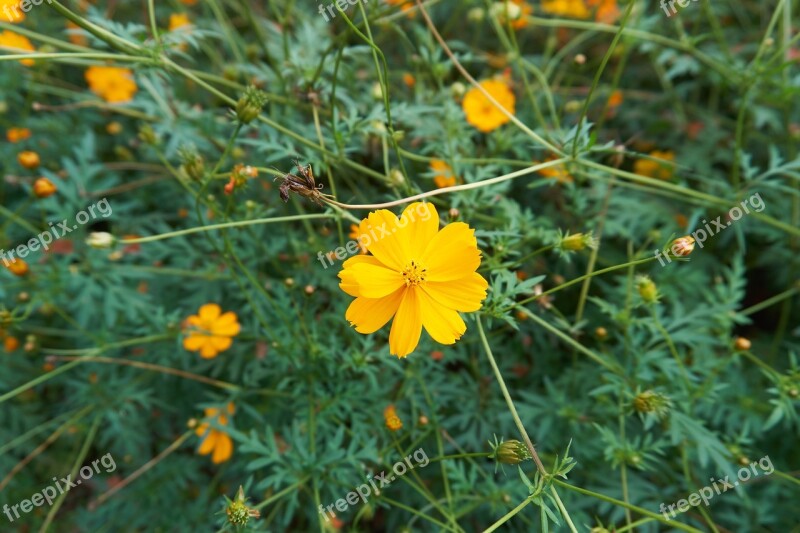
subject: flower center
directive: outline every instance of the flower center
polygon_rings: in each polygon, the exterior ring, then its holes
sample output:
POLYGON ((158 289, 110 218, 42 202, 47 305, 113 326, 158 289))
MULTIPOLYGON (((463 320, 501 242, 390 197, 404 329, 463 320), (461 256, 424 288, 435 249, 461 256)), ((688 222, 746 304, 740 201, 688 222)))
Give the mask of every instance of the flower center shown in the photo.
POLYGON ((423 267, 418 263, 412 260, 403 270, 402 274, 406 287, 419 285, 419 284, 424 282, 427 274, 427 269, 423 267))

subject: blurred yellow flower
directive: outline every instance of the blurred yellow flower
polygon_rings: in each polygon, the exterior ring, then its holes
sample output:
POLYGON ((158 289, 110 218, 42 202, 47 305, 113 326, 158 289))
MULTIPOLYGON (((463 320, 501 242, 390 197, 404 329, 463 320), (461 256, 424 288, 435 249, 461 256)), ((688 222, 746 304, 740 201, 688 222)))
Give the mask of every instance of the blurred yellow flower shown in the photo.
POLYGON ((71 43, 76 45, 83 46, 88 46, 88 40, 87 36, 83 33, 81 27, 71 21, 67 21, 66 24, 68 38, 71 43))
POLYGON ((15 23, 22 22, 25 18, 25 12, 21 10, 21 0, 0 0, 0 21, 4 22, 15 23))
POLYGON ((587 7, 584 0, 542 0, 542 10, 546 13, 551 15, 575 18, 586 19, 590 17, 590 12, 587 7))
POLYGON ((9 143, 16 143, 27 139, 31 137, 31 131, 27 128, 22 128, 12 127, 6 131, 6 137, 9 143))
POLYGON ((382 236, 369 244, 369 254, 347 259, 340 274, 340 289, 355 298, 347 310, 346 319, 362 334, 372 334, 393 319, 389 339, 390 353, 404 358, 417 347, 423 327, 436 342, 447 345, 454 344, 467 329, 458 312, 473 312, 480 309, 488 287, 487 281, 476 271, 482 260, 473 229, 463 222, 452 223, 439 230, 439 215, 431 203, 413 203, 406 208, 399 219, 388 210, 373 211, 362 224, 382 232, 382 236))
MULTIPOLYGON (((233 442, 229 435, 223 431, 211 428, 209 422, 202 422, 195 431, 195 432, 202 440, 197 454, 204 455, 212 454, 212 463, 218 464, 229 460, 233 452, 233 442)), ((217 408, 207 408, 204 410, 206 419, 211 419, 215 418, 218 424, 224 426, 228 425, 228 416, 235 414, 235 407, 233 403, 229 402, 226 407, 226 413, 217 408)))
POLYGON ((185 322, 189 328, 183 342, 184 348, 189 351, 199 351, 202 358, 208 359, 216 357, 219 353, 228 349, 232 344, 232 338, 239 334, 241 328, 236 314, 230 311, 223 314, 219 304, 209 303, 200 307, 198 314, 188 317, 185 322))
MULTIPOLYGON (((36 52, 35 48, 28 38, 5 29, 0 35, 0 48, 10 49, 17 53, 36 52)), ((25 59, 18 61, 25 66, 32 66, 35 62, 31 59, 25 59)))
MULTIPOLYGON (((466 94, 462 103, 463 110, 466 115, 466 121, 484 133, 490 132, 507 123, 511 120, 476 88, 472 87, 466 94)), ((507 111, 513 115, 515 111, 515 96, 507 84, 497 80, 485 80, 480 82, 481 87, 485 90, 507 111)))
POLYGON ((363 233, 362 232, 359 225, 351 224, 350 229, 349 238, 358 242, 359 248, 361 254, 367 254, 367 248, 364 244, 363 245, 364 241, 361 237, 363 233))
POLYGON ((29 272, 29 267, 27 263, 23 260, 19 258, 12 258, 12 260, 8 261, 6 265, 6 259, 0 260, 0 261, 10 273, 18 277, 22 277, 26 276, 29 272))
POLYGON ((398 416, 394 405, 388 405, 384 411, 384 416, 386 427, 392 431, 397 431, 402 428, 402 422, 398 416))
POLYGON ((457 178, 453 173, 452 168, 444 160, 435 159, 430 162, 430 168, 435 172, 434 181, 436 187, 440 189, 454 186, 457 182, 457 178))
POLYGON ((674 167, 671 163, 675 162, 675 154, 671 151, 663 151, 655 150, 649 154, 651 159, 639 159, 634 164, 634 173, 644 176, 662 180, 668 180, 673 177, 674 167), (664 163, 659 162, 658 160, 664 161, 664 163))
POLYGON ((187 13, 174 13, 170 15, 169 24, 169 31, 173 31, 187 26, 191 26, 191 22, 187 13))
POLYGON ((589 8, 596 8, 595 13, 595 20, 599 22, 610 24, 615 22, 620 17, 620 11, 617 4, 617 0, 587 0, 589 8))
POLYGON ((85 77, 92 92, 93 92, 109 103, 116 103, 125 102, 131 100, 136 93, 138 89, 133 77, 132 71, 126 68, 97 66, 92 66, 85 73, 85 77))
MULTIPOLYGON (((545 177, 554 179, 560 183, 570 183, 574 181, 572 177, 567 170, 566 166, 563 163, 558 165, 539 170, 539 174, 545 177)), ((556 159, 553 155, 546 159, 546 162, 552 161, 556 159)))

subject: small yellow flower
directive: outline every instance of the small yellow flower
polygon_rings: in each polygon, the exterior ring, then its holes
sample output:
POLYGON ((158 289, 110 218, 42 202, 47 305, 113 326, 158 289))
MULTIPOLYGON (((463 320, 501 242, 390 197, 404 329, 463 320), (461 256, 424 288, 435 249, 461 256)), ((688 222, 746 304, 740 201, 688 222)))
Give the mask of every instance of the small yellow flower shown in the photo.
POLYGON ((386 407, 384 411, 384 417, 386 426, 389 430, 393 431, 397 431, 402 428, 402 422, 398 416, 396 412, 395 406, 393 404, 386 407))
POLYGON ((202 358, 207 359, 214 358, 221 352, 229 349, 232 344, 232 338, 239 334, 241 328, 236 314, 230 311, 223 314, 219 305, 211 303, 201 306, 197 315, 192 315, 186 319, 186 323, 190 328, 183 342, 184 348, 189 351, 199 351, 202 358))
POLYGON ((640 159, 635 162, 634 167, 634 173, 644 176, 662 180, 670 180, 673 176, 674 165, 670 164, 675 161, 675 154, 671 151, 663 151, 655 150, 649 154, 651 159, 640 159))
MULTIPOLYGON (((466 94, 462 102, 462 107, 468 122, 480 131, 484 133, 490 132, 509 122, 511 120, 476 88, 472 87, 466 94)), ((497 80, 485 80, 480 82, 481 87, 489 93, 507 112, 513 115, 515 110, 515 96, 507 84, 497 80)))
POLYGON ((27 169, 36 169, 40 164, 40 158, 37 152, 29 151, 24 151, 17 154, 17 159, 20 165, 27 169))
MULTIPOLYGON (((538 173, 546 178, 550 178, 560 183, 572 183, 574 180, 567 170, 566 166, 563 163, 558 165, 539 170, 538 173)), ((546 159, 546 162, 553 161, 557 157, 551 156, 546 159)))
POLYGON ((174 13, 170 15, 169 24, 169 31, 174 31, 180 28, 191 26, 191 22, 187 13, 174 13))
POLYGON ((430 168, 435 172, 434 181, 436 187, 440 189, 454 186, 457 182, 457 178, 453 173, 452 168, 445 161, 437 159, 433 159, 430 164, 430 168))
POLYGON ((26 276, 29 272, 29 267, 27 263, 23 260, 19 258, 15 258, 9 262, 6 266, 5 261, 1 261, 5 266, 8 271, 12 274, 18 277, 22 277, 26 276))
MULTIPOLYGON (((22 35, 7 30, 0 33, 0 49, 4 48, 12 50, 16 53, 22 53, 35 52, 35 48, 28 38, 22 35)), ((31 59, 24 59, 19 62, 25 66, 32 66, 35 62, 31 59)))
MULTIPOLYGON (((223 431, 212 428, 209 422, 202 422, 195 431, 195 432, 202 440, 197 454, 204 455, 212 454, 212 463, 219 464, 229 460, 233 452, 233 442, 229 435, 223 431)), ((211 419, 215 418, 218 424, 224 426, 228 425, 228 416, 235 414, 235 407, 233 403, 229 402, 226 407, 226 411, 224 412, 217 408, 205 408, 205 419, 211 419)))
POLYGON ((27 128, 18 128, 14 127, 7 130, 6 135, 7 140, 11 143, 17 143, 23 140, 25 140, 31 137, 31 131, 27 128))
POLYGON ((93 66, 86 70, 85 77, 89 86, 91 91, 110 103, 118 103, 130 101, 138 90, 131 70, 126 68, 98 66, 93 66))
POLYGON ((447 345, 454 344, 466 330, 466 325, 458 312, 473 312, 480 309, 488 287, 487 281, 476 271, 482 260, 473 229, 463 222, 454 222, 439 230, 439 215, 431 203, 413 203, 407 207, 399 219, 388 210, 374 211, 362 222, 361 231, 383 229, 382 235, 368 244, 370 255, 357 256, 347 260, 339 274, 341 290, 356 298, 346 311, 346 319, 362 334, 372 334, 393 319, 389 340, 390 353, 404 358, 417 347, 423 327, 436 342, 447 345))
POLYGON ((0 0, 0 21, 12 23, 17 23, 22 22, 25 18, 25 13, 21 8, 21 0, 0 0))
POLYGON ((46 178, 43 177, 38 179, 34 182, 33 189, 34 195, 39 198, 46 198, 53 195, 58 191, 57 186, 53 182, 46 178))

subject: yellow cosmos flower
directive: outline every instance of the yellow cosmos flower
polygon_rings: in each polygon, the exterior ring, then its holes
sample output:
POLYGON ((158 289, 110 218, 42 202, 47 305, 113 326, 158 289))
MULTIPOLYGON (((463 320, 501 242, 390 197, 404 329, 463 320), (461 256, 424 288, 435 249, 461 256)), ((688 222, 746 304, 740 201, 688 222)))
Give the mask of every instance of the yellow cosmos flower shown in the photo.
MULTIPOLYGON (((35 48, 28 38, 22 35, 7 30, 0 33, 0 48, 4 48, 12 50, 16 53, 22 53, 35 52, 35 48)), ((35 62, 31 59, 24 59, 19 62, 26 66, 32 66, 35 62)))
MULTIPOLYGON (((219 464, 229 460, 233 452, 233 442, 229 435, 223 431, 211 428, 209 422, 204 422, 198 426, 195 432, 202 440, 197 454, 204 455, 212 454, 212 463, 219 464)), ((228 416, 233 415, 235 411, 235 407, 233 403, 229 402, 226 407, 226 412, 221 412, 221 410, 216 408, 205 408, 205 419, 211 419, 216 418, 217 424, 225 426, 228 424, 228 416)))
MULTIPOLYGON (((468 122, 480 131, 485 133, 490 132, 507 123, 511 120, 477 89, 473 87, 466 94, 463 100, 462 107, 468 122)), ((479 83, 509 114, 514 114, 515 104, 515 96, 507 84, 497 80, 484 80, 479 83)))
POLYGON ((644 176, 662 180, 668 180, 672 178, 674 169, 672 164, 675 160, 675 154, 671 151, 663 151, 655 150, 649 154, 652 159, 639 159, 634 164, 634 173, 644 176), (664 163, 659 162, 658 160, 664 161, 664 163))
POLYGON ((436 187, 440 189, 454 186, 457 182, 457 178, 453 173, 452 168, 444 160, 435 159, 430 162, 430 168, 435 172, 434 181, 436 187))
POLYGON ((356 298, 346 311, 346 318, 360 334, 370 334, 380 329, 393 318, 389 339, 390 352, 399 357, 405 357, 417 348, 423 327, 436 342, 447 345, 454 344, 467 329, 458 312, 473 312, 480 309, 488 287, 487 281, 476 271, 482 259, 473 230, 463 222, 452 223, 439 230, 439 217, 434 205, 427 203, 415 203, 408 206, 399 219, 387 209, 373 212, 362 222, 361 231, 368 229, 378 237, 367 244, 370 255, 357 256, 347 260, 339 274, 341 290, 356 298))
POLYGON ((190 329, 183 341, 184 348, 189 351, 199 351, 202 358, 208 359, 216 357, 219 353, 230 348, 233 337, 239 334, 241 328, 236 314, 230 311, 223 314, 219 305, 211 303, 201 306, 197 315, 192 315, 185 320, 190 329))
POLYGON ((181 28, 192 25, 187 13, 175 13, 170 15, 169 24, 169 31, 174 31, 181 28))
POLYGON ((125 102, 131 100, 136 93, 138 88, 133 78, 132 70, 125 68, 114 67, 92 66, 85 73, 85 77, 92 92, 93 92, 109 103, 116 103, 125 102))
MULTIPOLYGON (((564 164, 560 164, 555 166, 539 170, 539 174, 547 178, 553 179, 560 183, 570 183, 574 181, 571 175, 564 164)), ((546 162, 552 161, 556 159, 553 155, 546 159, 546 162)))
POLYGON ((386 407, 384 411, 384 417, 386 426, 389 430, 393 431, 397 431, 402 428, 403 424, 396 412, 395 406, 393 404, 386 407))
POLYGON ((21 8, 21 0, 0 0, 0 21, 12 23, 19 23, 25 19, 25 13, 21 8))

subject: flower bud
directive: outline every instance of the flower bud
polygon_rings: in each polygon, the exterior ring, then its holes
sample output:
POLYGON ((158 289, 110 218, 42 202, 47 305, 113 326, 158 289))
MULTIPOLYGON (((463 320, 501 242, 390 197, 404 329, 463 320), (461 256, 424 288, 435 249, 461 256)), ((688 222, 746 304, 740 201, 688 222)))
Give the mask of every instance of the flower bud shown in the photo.
POLYGON ((123 128, 121 124, 118 122, 114 121, 107 124, 106 129, 107 133, 111 135, 117 135, 122 132, 123 128))
POLYGON ((671 406, 671 402, 669 398, 664 395, 651 390, 647 390, 638 394, 633 401, 633 407, 636 412, 644 414, 649 413, 655 414, 658 418, 662 418, 669 410, 671 406))
POLYGON ((193 145, 183 146, 179 151, 179 156, 182 162, 180 169, 183 173, 191 179, 197 181, 201 181, 205 174, 205 161, 193 145))
POLYGON ((643 300, 647 303, 653 303, 657 302, 659 297, 657 288, 654 282, 648 276, 641 276, 637 282, 637 289, 643 300))
POLYGON ((595 329, 595 335, 598 340, 604 340, 608 337, 608 333, 606 328, 602 327, 599 327, 595 329))
POLYGON ((267 94, 251 85, 247 87, 238 102, 235 109, 235 113, 237 120, 244 124, 248 124, 258 117, 267 101, 267 94))
POLYGON ((158 142, 158 137, 155 132, 151 125, 145 123, 140 129, 138 135, 139 139, 144 143, 150 145, 156 145, 158 142))
POLYGON ((584 248, 596 249, 598 244, 596 239, 594 237, 592 232, 585 233, 578 233, 570 235, 568 234, 562 236, 560 241, 557 246, 562 251, 580 251, 586 249, 584 248))
POLYGON ((33 189, 34 195, 39 198, 46 198, 53 195, 58 191, 57 186, 53 182, 46 178, 43 177, 38 179, 34 182, 33 189))
POLYGON ((687 256, 691 254, 695 246, 695 239, 690 236, 686 236, 675 239, 670 246, 670 249, 675 256, 687 256))
POLYGON ((737 337, 734 342, 734 346, 737 351, 746 351, 750 350, 751 346, 751 342, 749 339, 742 337, 737 337))
POLYGON ((517 440, 510 440, 502 442, 494 448, 493 457, 499 462, 505 464, 516 465, 526 460, 531 458, 530 452, 524 444, 517 440))
POLYGON ((105 232, 91 232, 88 236, 86 240, 87 245, 93 248, 100 249, 106 249, 111 247, 115 244, 115 240, 114 236, 109 233, 105 232))
POLYGON ((454 82, 450 87, 450 92, 452 97, 459 100, 463 97, 467 90, 465 84, 461 82, 454 82))
POLYGON ((480 22, 484 20, 485 16, 485 10, 480 7, 475 7, 470 9, 467 13, 467 19, 472 22, 480 22))
POLYGON ((244 494, 243 487, 240 486, 235 499, 232 501, 228 500, 228 505, 226 509, 226 514, 230 523, 236 526, 243 526, 247 524, 250 518, 259 518, 261 513, 257 510, 251 509, 247 506, 247 502, 244 494))
POLYGON ((29 151, 22 151, 17 156, 17 160, 21 166, 27 169, 36 169, 40 164, 40 158, 37 152, 29 151))
POLYGON ((394 169, 390 171, 389 178, 390 182, 393 186, 397 187, 402 186, 405 182, 405 178, 402 172, 398 169, 394 169))

